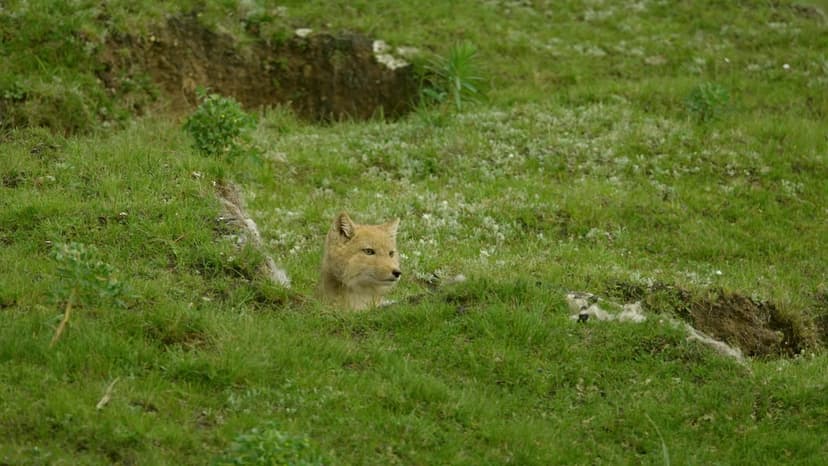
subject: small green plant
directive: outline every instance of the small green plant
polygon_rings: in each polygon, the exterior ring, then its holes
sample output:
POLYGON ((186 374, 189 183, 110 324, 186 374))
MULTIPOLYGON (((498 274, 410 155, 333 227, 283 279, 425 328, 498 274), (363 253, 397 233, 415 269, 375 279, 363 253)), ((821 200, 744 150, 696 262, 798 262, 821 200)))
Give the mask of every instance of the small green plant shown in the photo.
POLYGON ((685 104, 688 111, 696 117, 699 121, 704 122, 718 120, 724 113, 729 100, 729 93, 726 88, 716 83, 710 82, 706 82, 698 85, 690 92, 685 100, 685 104))
POLYGON ((459 113, 467 103, 477 102, 485 96, 482 86, 484 79, 477 60, 477 47, 467 41, 455 45, 450 49, 447 57, 438 57, 426 66, 427 77, 425 80, 428 84, 423 87, 421 92, 423 100, 427 103, 441 104, 449 101, 459 113))
POLYGON ((53 244, 52 256, 57 262, 57 270, 59 278, 55 297, 70 304, 81 303, 90 303, 97 300, 122 307, 126 306, 127 291, 125 285, 114 277, 115 269, 110 265, 100 260, 98 251, 94 246, 81 243, 70 242, 53 244))
POLYGON ((256 126, 256 118, 243 110, 238 102, 229 97, 225 97, 215 93, 208 93, 204 88, 197 91, 201 103, 185 122, 184 129, 191 134, 194 139, 196 148, 204 154, 215 156, 221 155, 236 156, 242 154, 247 143, 248 132, 256 126))
POLYGON ((5 76, 0 78, 0 99, 12 102, 20 102, 26 99, 27 92, 26 86, 19 81, 12 78, 10 81, 6 82, 5 76))
POLYGON ((300 466, 323 465, 322 459, 312 449, 308 438, 289 435, 279 430, 275 422, 269 422, 260 428, 254 428, 236 438, 227 453, 213 462, 214 466, 268 465, 289 465, 300 466))

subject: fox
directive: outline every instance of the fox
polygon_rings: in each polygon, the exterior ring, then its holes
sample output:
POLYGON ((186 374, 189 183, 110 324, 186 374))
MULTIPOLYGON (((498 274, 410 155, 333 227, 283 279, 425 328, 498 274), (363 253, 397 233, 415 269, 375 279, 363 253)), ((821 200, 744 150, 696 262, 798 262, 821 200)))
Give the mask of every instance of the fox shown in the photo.
POLYGON ((342 211, 335 217, 325 239, 319 287, 319 291, 323 299, 340 307, 352 310, 363 310, 372 308, 382 304, 383 298, 400 280, 402 273, 400 267, 400 256, 395 243, 400 219, 395 219, 379 225, 358 224, 353 221, 346 211, 342 211))

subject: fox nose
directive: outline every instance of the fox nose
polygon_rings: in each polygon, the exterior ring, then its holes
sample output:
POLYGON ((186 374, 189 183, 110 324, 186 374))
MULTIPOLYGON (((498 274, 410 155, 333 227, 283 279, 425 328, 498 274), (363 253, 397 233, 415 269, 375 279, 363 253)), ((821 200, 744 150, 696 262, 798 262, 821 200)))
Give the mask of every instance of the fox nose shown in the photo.
POLYGON ((392 274, 395 278, 399 278, 401 275, 401 271, 398 269, 394 269, 392 270, 392 274))

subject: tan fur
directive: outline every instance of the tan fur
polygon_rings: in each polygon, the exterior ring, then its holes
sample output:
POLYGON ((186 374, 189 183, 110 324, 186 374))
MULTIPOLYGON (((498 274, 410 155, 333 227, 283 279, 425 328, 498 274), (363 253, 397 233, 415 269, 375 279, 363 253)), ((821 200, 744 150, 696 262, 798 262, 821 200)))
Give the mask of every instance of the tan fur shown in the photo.
POLYGON ((336 305, 349 309, 360 310, 376 306, 381 303, 383 297, 399 280, 401 273, 398 253, 396 249, 396 236, 399 220, 396 219, 381 225, 362 225, 354 223, 345 211, 335 217, 326 238, 324 255, 321 268, 320 291, 323 297, 336 305))

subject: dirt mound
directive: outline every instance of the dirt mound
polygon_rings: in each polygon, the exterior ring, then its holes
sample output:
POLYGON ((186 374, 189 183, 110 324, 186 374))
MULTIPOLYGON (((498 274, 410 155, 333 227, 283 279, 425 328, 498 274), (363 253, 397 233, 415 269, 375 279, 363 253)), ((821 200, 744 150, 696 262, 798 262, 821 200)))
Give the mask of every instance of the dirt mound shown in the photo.
POLYGON ((745 355, 757 357, 778 356, 790 356, 801 353, 804 349, 818 344, 806 322, 785 313, 772 303, 758 300, 738 294, 718 289, 710 290, 705 294, 697 295, 681 288, 663 284, 644 286, 621 283, 611 288, 611 294, 619 295, 628 301, 640 301, 649 310, 655 312, 672 311, 695 328, 732 346, 740 348, 745 355))
POLYGON ((793 355, 802 351, 805 342, 800 341, 794 323, 789 319, 785 318, 773 304, 759 301, 733 293, 728 293, 718 290, 705 297, 692 301, 690 308, 691 324, 698 329, 730 344, 738 347, 749 356, 782 355, 793 355))
MULTIPOLYGON (((373 41, 361 35, 348 33, 335 36, 325 33, 295 35, 277 43, 261 40, 242 46, 229 35, 211 31, 200 24, 195 15, 173 17, 147 35, 113 35, 101 55, 103 66, 99 76, 111 92, 125 96, 134 95, 133 89, 148 77, 164 95, 162 100, 169 111, 186 112, 197 105, 196 88, 202 86, 224 95, 233 97, 249 109, 287 103, 299 115, 310 120, 323 121, 347 118, 366 119, 378 114, 394 118, 412 110, 417 98, 417 82, 412 66, 391 67, 376 61, 373 41)), ((133 96, 136 108, 144 103, 141 98, 133 96)))

